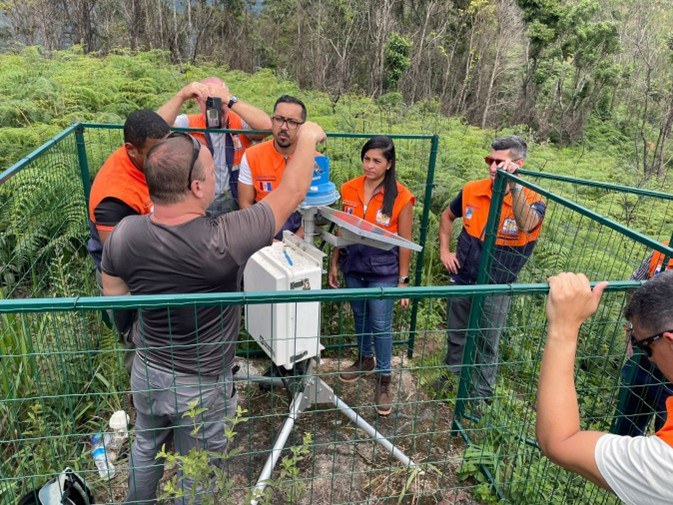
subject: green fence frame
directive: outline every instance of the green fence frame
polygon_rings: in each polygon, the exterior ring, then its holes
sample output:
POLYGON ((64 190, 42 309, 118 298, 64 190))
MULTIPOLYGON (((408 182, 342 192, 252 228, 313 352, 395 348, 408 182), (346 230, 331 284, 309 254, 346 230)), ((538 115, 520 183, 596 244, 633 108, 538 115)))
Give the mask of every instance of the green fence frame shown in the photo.
MULTIPOLYGON (((100 123, 75 123, 0 174, 0 185, 32 162, 47 153, 70 135, 74 135, 79 163, 80 175, 83 186, 84 197, 88 208, 89 196, 92 178, 88 160, 85 135, 87 130, 122 130, 124 125, 100 123)), ((419 199, 423 205, 421 216, 418 241, 423 246, 427 239, 430 207, 436 167, 439 142, 439 135, 401 134, 386 134, 394 140, 416 140, 429 142, 430 146, 428 154, 426 178, 424 184, 423 196, 419 199)), ((408 345, 408 357, 412 358, 416 331, 419 306, 418 301, 414 299, 411 309, 408 337, 404 340, 396 340, 395 345, 408 345)), ((423 283, 423 268, 425 257, 425 248, 415 255, 415 272, 412 278, 412 285, 420 287, 423 283)), ((209 130, 204 128, 173 128, 174 131, 187 132, 206 132, 246 134, 254 133, 269 134, 269 131, 238 130, 228 129, 209 130)), ((367 134, 328 132, 326 138, 367 139, 379 134, 375 133, 367 134)))

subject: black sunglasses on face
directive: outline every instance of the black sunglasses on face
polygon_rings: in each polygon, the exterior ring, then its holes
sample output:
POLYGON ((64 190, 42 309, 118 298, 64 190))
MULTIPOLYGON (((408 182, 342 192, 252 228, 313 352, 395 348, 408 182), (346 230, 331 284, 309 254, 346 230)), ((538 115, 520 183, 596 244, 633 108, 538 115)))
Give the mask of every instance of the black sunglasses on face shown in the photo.
POLYGON ((489 156, 483 158, 486 164, 490 167, 493 163, 499 164, 508 161, 503 159, 503 160, 492 158, 489 156))
POLYGON ((521 159, 521 158, 510 160, 493 158, 489 156, 487 156, 483 158, 485 162, 489 167, 494 163, 498 164, 499 165, 508 161, 510 161, 513 163, 515 163, 521 159))
POLYGON ((188 189, 191 189, 192 176, 195 164, 199 156, 201 145, 199 141, 186 133, 182 132, 172 132, 167 138, 185 138, 189 139, 192 144, 193 151, 192 158, 189 170, 188 177, 188 189))
POLYGON ((629 338, 632 347, 637 348, 641 350, 646 353, 647 357, 652 357, 652 352, 651 345, 656 341, 663 337, 664 333, 669 332, 673 332, 673 330, 665 330, 660 333, 640 340, 636 339, 632 323, 629 322, 625 324, 625 330, 627 331, 629 338))

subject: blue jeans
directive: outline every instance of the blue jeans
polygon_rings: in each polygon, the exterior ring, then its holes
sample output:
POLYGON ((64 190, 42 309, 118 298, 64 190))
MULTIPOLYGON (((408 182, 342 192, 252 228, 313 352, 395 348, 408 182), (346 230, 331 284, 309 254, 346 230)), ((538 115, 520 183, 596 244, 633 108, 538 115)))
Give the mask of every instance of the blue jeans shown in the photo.
MULTIPOLYGON (((391 374, 392 346, 392 323, 394 299, 369 299, 352 301, 351 306, 353 311, 357 338, 358 350, 360 354, 368 357, 373 356, 375 350, 376 362, 375 372, 379 374, 391 374)), ((345 279, 346 287, 351 288, 397 287, 397 277, 369 278, 354 274, 346 274, 345 279)))

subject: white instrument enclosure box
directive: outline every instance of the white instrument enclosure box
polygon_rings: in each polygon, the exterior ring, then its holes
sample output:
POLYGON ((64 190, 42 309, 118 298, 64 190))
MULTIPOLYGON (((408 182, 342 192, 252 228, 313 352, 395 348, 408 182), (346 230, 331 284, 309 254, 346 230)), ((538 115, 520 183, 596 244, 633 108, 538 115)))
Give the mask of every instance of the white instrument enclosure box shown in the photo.
MULTIPOLYGON (((321 307, 320 302, 302 302, 297 303, 253 304, 246 305, 245 314, 245 328, 276 365, 290 368, 296 363, 319 355, 322 349, 320 341, 321 307)), ((244 288, 246 292, 273 291, 313 290, 321 289, 322 264, 325 254, 310 244, 303 241, 290 232, 284 231, 283 242, 277 242, 260 250, 249 259, 244 272, 244 288)))

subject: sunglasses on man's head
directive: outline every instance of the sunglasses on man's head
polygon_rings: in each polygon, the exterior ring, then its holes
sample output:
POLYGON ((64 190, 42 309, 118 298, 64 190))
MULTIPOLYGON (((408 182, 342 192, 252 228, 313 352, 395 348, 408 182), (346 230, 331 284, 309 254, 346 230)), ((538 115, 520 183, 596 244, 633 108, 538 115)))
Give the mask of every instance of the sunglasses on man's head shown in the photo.
POLYGON ((186 133, 182 132, 172 132, 167 138, 186 138, 191 141, 193 150, 191 162, 188 175, 188 189, 191 189, 192 176, 195 164, 199 156, 201 145, 199 141, 190 135, 186 133))
POLYGON ((643 351, 648 357, 652 357, 652 344, 663 337, 664 333, 669 332, 673 332, 673 330, 665 330, 655 335, 639 340, 636 338, 633 327, 632 323, 628 322, 625 325, 625 329, 629 337, 630 342, 633 348, 637 348, 643 351))

